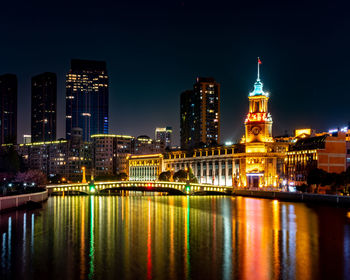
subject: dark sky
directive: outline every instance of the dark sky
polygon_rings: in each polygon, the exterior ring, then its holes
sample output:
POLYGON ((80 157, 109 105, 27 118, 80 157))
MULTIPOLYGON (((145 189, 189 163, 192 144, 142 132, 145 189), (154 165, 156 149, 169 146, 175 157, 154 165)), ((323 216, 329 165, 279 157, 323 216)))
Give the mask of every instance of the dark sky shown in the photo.
POLYGON ((110 133, 127 134, 137 136, 143 134, 153 135, 155 126, 173 126, 175 142, 179 144, 179 96, 182 91, 191 88, 197 76, 211 76, 221 83, 221 122, 222 140, 239 140, 243 132, 243 122, 248 109, 248 94, 256 78, 256 57, 260 56, 263 62, 261 72, 265 90, 270 92, 270 109, 274 122, 274 135, 302 127, 310 127, 320 130, 346 125, 350 118, 349 110, 350 26, 349 7, 346 1, 204 1, 148 0, 138 1, 127 0, 110 2, 102 1, 5 1, 1 4, 0 13, 1 34, 0 73, 15 73, 19 77, 19 135, 30 132, 30 77, 47 70, 58 74, 58 137, 65 137, 65 75, 69 68, 71 58, 106 60, 110 79, 110 133))

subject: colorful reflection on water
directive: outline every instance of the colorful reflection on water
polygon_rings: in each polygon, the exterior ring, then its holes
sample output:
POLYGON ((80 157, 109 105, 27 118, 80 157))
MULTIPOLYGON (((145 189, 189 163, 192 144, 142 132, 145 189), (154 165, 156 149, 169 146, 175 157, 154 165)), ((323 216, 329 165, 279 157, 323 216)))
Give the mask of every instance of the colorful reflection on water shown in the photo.
POLYGON ((47 278, 76 279, 227 279, 315 279, 319 278, 340 279, 350 277, 350 220, 348 216, 348 210, 317 206, 312 207, 299 203, 287 203, 271 200, 235 197, 209 197, 173 196, 131 197, 67 196, 65 197, 51 197, 42 209, 33 211, 17 211, 0 214, 0 243, 1 279, 47 278))

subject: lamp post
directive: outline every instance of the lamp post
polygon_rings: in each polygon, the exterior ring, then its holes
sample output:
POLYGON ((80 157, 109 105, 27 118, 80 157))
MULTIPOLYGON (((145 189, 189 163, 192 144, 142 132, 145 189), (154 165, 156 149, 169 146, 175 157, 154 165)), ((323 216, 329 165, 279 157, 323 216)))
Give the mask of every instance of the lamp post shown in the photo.
POLYGON ((81 168, 83 172, 82 183, 86 183, 86 173, 85 172, 86 168, 84 166, 81 168))

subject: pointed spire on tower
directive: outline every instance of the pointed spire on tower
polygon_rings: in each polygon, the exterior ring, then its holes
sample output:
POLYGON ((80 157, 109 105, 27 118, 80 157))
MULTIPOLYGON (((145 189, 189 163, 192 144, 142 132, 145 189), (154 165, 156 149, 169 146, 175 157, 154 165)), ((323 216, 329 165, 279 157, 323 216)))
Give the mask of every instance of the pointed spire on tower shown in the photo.
POLYGON ((254 85, 254 91, 250 93, 250 97, 251 96, 263 95, 268 96, 268 93, 265 93, 263 90, 263 84, 260 79, 260 64, 263 64, 258 56, 257 67, 257 79, 254 85))
POLYGON ((262 63, 259 57, 258 58, 257 65, 258 69, 257 74, 257 81, 260 81, 260 64, 262 64, 262 63))

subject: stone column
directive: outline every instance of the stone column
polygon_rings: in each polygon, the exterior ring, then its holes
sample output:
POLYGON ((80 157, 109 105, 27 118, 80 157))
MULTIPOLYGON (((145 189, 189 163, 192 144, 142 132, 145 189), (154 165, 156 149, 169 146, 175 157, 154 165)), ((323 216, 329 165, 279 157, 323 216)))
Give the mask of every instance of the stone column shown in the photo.
POLYGON ((219 165, 219 171, 218 174, 219 172, 218 177, 218 185, 221 185, 222 169, 222 162, 220 159, 219 163, 218 167, 219 165))
POLYGON ((203 172, 203 162, 201 159, 200 164, 200 182, 198 183, 202 183, 203 175, 204 177, 203 172))
POLYGON ((213 160, 212 163, 212 174, 211 183, 214 184, 215 184, 215 180, 217 176, 216 171, 216 161, 213 160))
POLYGON ((207 166, 206 175, 206 183, 210 182, 209 175, 209 161, 206 161, 206 168, 207 166))
MULTIPOLYGON (((225 163, 225 185, 228 186, 230 181, 230 179, 228 173, 229 173, 228 166, 228 161, 226 158, 225 163)), ((231 181, 232 183, 232 180, 231 181)))

